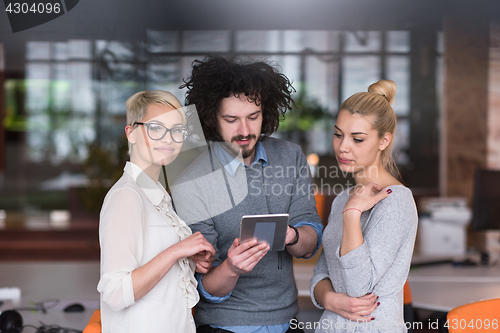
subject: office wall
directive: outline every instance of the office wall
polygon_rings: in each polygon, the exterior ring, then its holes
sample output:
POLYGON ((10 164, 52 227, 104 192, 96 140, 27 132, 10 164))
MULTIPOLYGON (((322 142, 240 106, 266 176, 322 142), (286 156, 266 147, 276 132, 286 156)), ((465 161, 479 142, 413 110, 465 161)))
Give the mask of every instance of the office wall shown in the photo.
POLYGON ((490 35, 489 69, 488 98, 488 108, 487 123, 488 128, 487 149, 487 167, 493 169, 500 169, 500 20, 491 24, 490 35))
MULTIPOLYGON (((4 127, 0 126, 0 188, 3 188, 5 165, 5 146, 4 131, 4 127)), ((3 43, 0 43, 0 88, 3 88, 4 84, 4 71, 5 67, 4 52, 3 43)), ((0 89, 0 125, 4 123, 3 122, 5 112, 4 89, 0 89)))
POLYGON ((462 196, 471 199, 473 187, 475 168, 486 168, 488 131, 487 121, 488 109, 489 31, 489 23, 480 16, 451 13, 445 17, 443 30, 445 50, 444 65, 444 79, 443 112, 441 116, 445 118, 442 139, 442 153, 446 155, 443 161, 444 175, 444 196, 462 196))

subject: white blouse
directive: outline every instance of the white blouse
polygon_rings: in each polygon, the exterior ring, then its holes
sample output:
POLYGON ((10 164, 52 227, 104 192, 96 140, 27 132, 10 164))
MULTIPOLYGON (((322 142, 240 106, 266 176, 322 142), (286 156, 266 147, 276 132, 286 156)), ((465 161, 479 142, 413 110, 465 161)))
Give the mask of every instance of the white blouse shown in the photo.
POLYGON ((147 263, 165 249, 191 235, 191 229, 174 213, 170 197, 161 185, 150 178, 135 164, 127 162, 123 175, 111 189, 106 196, 101 210, 99 231, 101 248, 101 277, 97 289, 100 293, 102 333, 167 333, 196 332, 191 309, 200 299, 196 290, 197 283, 194 277, 195 264, 191 259, 181 258, 149 293, 137 301, 134 300, 131 272, 147 263))

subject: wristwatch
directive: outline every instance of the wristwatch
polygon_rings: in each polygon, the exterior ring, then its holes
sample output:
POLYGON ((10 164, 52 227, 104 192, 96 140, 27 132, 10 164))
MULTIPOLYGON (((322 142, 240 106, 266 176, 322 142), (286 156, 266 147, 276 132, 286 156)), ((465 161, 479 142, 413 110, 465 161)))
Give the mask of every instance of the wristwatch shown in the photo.
POLYGON ((299 232, 297 228, 291 225, 288 226, 294 230, 296 235, 295 236, 294 240, 290 243, 286 244, 286 246, 289 246, 297 244, 299 239, 299 232))

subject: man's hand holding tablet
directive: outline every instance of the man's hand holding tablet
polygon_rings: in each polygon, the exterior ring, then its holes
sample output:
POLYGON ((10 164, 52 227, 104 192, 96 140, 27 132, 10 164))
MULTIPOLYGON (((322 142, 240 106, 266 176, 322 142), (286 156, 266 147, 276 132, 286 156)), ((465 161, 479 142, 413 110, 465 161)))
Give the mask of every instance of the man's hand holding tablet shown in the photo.
POLYGON ((240 231, 240 239, 239 237, 240 244, 255 238, 258 243, 267 243, 270 247, 270 251, 280 251, 284 250, 287 236, 289 216, 288 214, 269 214, 265 215, 246 215, 241 218, 240 231))

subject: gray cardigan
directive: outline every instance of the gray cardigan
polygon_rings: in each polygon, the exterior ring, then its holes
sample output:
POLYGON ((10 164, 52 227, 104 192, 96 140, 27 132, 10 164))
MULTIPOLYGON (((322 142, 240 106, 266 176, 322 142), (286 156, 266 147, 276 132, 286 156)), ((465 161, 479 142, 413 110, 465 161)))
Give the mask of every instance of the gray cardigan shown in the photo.
MULTIPOLYGON (((219 264, 227 258, 227 252, 235 238, 239 237, 240 220, 243 215, 288 213, 290 217, 290 225, 305 221, 321 224, 316 208, 307 161, 299 146, 289 142, 273 138, 268 138, 262 141, 268 160, 268 166, 263 166, 262 161, 249 168, 239 166, 234 177, 226 172, 212 150, 212 158, 208 152, 203 154, 181 175, 172 188, 172 194, 178 215, 189 224, 193 232, 200 231, 216 250, 214 265, 219 264)), ((195 318, 198 325, 237 326, 262 326, 283 324, 290 321, 298 312, 297 293, 292 266, 292 257, 286 250, 279 252, 269 251, 251 272, 240 276, 229 298, 219 303, 211 303, 202 297, 195 309, 195 318)))
POLYGON ((343 223, 342 212, 348 199, 349 189, 343 191, 333 202, 328 224, 324 231, 322 244, 324 249, 314 270, 310 286, 313 303, 319 308, 323 308, 314 298, 314 288, 318 282, 326 278, 330 279, 334 290, 339 293, 346 293, 352 297, 359 297, 372 292, 379 296, 380 305, 372 314, 376 319, 369 323, 361 323, 351 322, 335 313, 325 310, 315 332, 406 332, 403 320, 403 288, 406 281, 412 256, 418 221, 416 208, 411 191, 402 185, 389 186, 393 190, 389 196, 361 215, 361 224, 364 241, 362 245, 343 256, 339 256, 342 237, 343 223))

